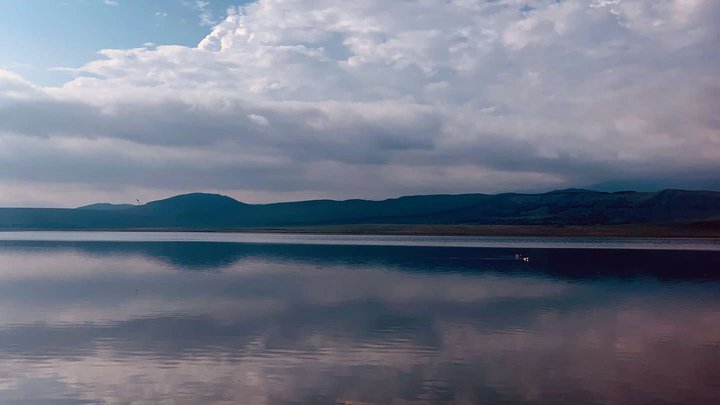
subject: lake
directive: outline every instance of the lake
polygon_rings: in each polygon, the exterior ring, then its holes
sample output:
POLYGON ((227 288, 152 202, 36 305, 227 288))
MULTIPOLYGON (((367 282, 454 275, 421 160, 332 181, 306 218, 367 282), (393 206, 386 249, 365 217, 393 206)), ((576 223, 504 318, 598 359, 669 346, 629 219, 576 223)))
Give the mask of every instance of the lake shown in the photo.
POLYGON ((481 404, 485 403, 590 404, 644 403, 720 404, 720 244, 717 240, 493 238, 105 232, 0 232, 0 403, 69 404, 103 403, 234 404, 481 404), (529 264, 515 259, 517 253, 529 256, 529 264))

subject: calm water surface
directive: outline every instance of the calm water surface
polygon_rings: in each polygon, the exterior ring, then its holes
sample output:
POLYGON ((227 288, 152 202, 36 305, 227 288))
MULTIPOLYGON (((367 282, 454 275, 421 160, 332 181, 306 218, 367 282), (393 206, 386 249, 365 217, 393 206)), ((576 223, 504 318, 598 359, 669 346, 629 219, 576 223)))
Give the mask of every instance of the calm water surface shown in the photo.
POLYGON ((73 404, 77 403, 380 404, 572 403, 577 404, 659 403, 716 404, 720 402, 720 247, 714 240, 621 240, 506 238, 437 238, 195 234, 75 233, 15 233, 0 233, 0 403, 73 404), (529 254, 531 263, 513 260, 516 253, 529 254))

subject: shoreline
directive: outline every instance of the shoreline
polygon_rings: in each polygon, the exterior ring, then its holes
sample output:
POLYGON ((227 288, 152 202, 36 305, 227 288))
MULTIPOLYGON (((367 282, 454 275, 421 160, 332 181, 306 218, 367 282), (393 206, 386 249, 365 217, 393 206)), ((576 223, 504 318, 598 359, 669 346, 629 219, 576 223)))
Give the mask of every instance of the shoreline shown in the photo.
POLYGON ((220 233, 266 233, 291 234, 361 235, 438 236, 532 237, 589 237, 608 238, 617 237, 640 238, 720 238, 720 228, 701 228, 689 226, 637 225, 588 226, 505 225, 327 225, 325 226, 300 226, 237 228, 230 229, 172 228, 77 229, 0 229, 0 232, 197 232, 220 233))

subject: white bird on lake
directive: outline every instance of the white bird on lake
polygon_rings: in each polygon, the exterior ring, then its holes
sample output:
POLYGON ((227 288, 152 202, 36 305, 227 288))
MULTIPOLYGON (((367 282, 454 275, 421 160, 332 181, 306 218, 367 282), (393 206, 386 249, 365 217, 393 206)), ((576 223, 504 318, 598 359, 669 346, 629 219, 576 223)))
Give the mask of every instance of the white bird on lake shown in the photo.
POLYGON ((530 261, 529 256, 522 255, 520 254, 516 254, 515 256, 516 260, 520 260, 524 262, 528 262, 530 261))

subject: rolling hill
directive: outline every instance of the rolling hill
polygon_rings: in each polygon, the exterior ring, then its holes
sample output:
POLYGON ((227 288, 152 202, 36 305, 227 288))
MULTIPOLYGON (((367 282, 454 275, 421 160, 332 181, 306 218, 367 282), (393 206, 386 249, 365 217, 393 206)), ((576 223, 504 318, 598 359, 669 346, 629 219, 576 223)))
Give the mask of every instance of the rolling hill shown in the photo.
POLYGON ((247 204, 223 195, 199 193, 181 195, 140 205, 93 204, 74 209, 44 208, 0 208, 0 230, 154 229, 223 230, 244 228, 376 224, 423 225, 592 225, 716 223, 720 216, 720 192, 706 191, 668 190, 657 192, 602 192, 579 189, 568 189, 539 194, 506 193, 493 195, 480 194, 408 196, 380 201, 362 200, 319 200, 265 204, 247 204))

